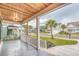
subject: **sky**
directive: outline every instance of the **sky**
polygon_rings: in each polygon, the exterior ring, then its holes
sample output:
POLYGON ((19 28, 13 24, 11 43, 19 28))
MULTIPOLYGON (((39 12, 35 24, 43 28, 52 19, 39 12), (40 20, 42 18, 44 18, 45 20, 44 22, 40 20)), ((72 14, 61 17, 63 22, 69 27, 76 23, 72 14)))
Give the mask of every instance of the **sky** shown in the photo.
MULTIPOLYGON (((62 8, 58 9, 57 10, 44 15, 40 17, 40 21, 41 25, 50 19, 54 19, 55 20, 59 23, 67 24, 69 22, 79 21, 79 3, 74 3, 69 5, 68 5, 62 8)), ((33 20, 34 21, 30 21, 29 24, 32 24, 30 25, 35 26, 35 21, 33 20)))

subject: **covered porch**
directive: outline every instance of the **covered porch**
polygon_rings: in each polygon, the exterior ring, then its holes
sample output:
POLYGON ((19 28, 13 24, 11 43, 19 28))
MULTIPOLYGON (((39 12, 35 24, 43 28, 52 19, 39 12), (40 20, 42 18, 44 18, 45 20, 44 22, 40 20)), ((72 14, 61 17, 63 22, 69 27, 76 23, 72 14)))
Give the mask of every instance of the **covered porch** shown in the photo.
MULTIPOLYGON (((39 56, 48 55, 52 55, 44 50, 43 49, 43 48, 47 48, 47 41, 43 40, 40 40, 40 17, 48 13, 49 12, 54 11, 67 5, 69 4, 61 3, 31 3, 17 4, 13 3, 15 4, 10 4, 4 3, 6 4, 0 4, 0 47, 1 45, 0 50, 1 48, 0 53, 1 56, 9 55, 13 55, 18 56, 16 55, 24 56, 31 55, 29 56, 35 55, 39 56), (5 38, 5 40, 8 35, 6 34, 8 33, 4 34, 2 33, 6 30, 7 32, 7 27, 11 25, 12 26, 18 27, 16 28, 17 30, 16 32, 20 34, 18 35, 17 33, 16 35, 20 36, 16 38, 19 40, 10 40, 4 41, 3 39, 5 38), (35 32, 36 34, 36 38, 33 40, 29 35, 29 24, 28 26, 29 21, 32 21, 30 20, 35 20, 36 22, 35 21, 36 26, 35 24, 36 28, 35 32), (26 27, 26 31, 23 31, 24 27, 25 25, 26 27), (8 24, 7 26, 5 25, 8 24), (5 37, 4 36, 5 34, 5 37)), ((15 39, 15 37, 11 37, 14 39, 15 39)), ((14 34, 9 34, 12 35, 14 36, 14 34)), ((11 29, 13 28, 15 27, 11 27, 11 29)))

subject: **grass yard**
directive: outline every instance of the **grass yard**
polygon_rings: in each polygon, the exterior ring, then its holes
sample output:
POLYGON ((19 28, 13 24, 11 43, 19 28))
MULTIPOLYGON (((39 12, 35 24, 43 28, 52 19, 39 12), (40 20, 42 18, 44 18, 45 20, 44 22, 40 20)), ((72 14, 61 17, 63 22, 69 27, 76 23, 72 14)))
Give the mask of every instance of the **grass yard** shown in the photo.
MULTIPOLYGON (((61 39, 57 38, 51 39, 51 37, 41 37, 40 36, 41 40, 46 40, 52 44, 56 45, 54 46, 66 45, 70 45, 77 44, 77 42, 78 41, 74 40, 69 39, 71 40, 61 39)), ((37 36, 33 35, 31 36, 34 38, 37 36)))
POLYGON ((48 32, 39 32, 42 34, 48 34, 48 32))
POLYGON ((76 44, 78 42, 75 40, 68 40, 60 39, 56 38, 52 39, 49 37, 41 37, 42 40, 46 40, 51 43, 57 46, 62 45, 69 45, 76 44))

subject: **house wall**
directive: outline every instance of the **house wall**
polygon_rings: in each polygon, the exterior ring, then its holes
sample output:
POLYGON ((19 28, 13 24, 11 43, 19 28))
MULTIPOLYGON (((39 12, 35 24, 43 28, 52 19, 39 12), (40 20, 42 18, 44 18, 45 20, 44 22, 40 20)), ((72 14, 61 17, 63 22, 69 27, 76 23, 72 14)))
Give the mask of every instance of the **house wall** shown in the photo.
POLYGON ((71 27, 73 28, 68 28, 68 31, 72 33, 79 32, 79 28, 77 27, 71 27))

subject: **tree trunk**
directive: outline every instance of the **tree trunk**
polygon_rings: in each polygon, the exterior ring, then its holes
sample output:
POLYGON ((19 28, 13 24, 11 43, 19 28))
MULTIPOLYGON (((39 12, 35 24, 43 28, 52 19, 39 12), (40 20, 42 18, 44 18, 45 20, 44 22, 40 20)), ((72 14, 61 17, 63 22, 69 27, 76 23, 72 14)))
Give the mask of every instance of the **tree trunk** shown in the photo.
POLYGON ((51 38, 53 39, 54 38, 53 34, 53 30, 51 26, 51 38))
POLYGON ((71 37, 71 33, 69 33, 69 40, 71 37))

